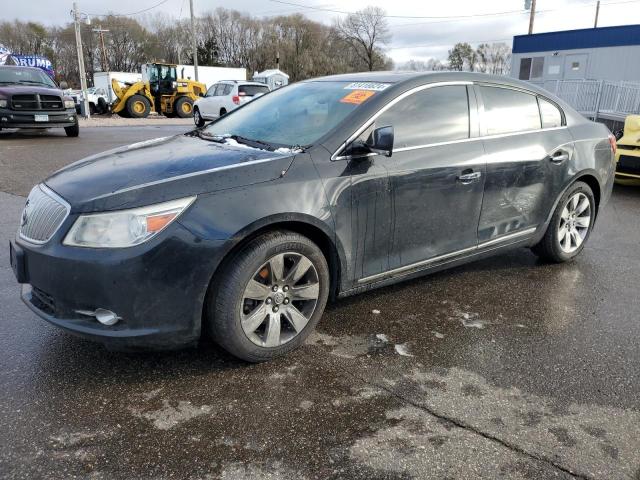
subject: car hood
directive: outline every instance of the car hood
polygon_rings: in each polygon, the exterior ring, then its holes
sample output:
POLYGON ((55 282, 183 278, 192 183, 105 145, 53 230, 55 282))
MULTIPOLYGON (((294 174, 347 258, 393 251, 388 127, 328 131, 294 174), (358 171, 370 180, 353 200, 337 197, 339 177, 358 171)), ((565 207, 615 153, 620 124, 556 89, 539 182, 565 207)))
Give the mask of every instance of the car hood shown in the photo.
POLYGON ((92 156, 63 168, 44 181, 46 185, 68 201, 74 213, 123 209, 263 182, 279 178, 291 165, 294 155, 290 153, 279 153, 242 146, 232 146, 205 140, 191 134, 185 134, 146 141, 123 147, 92 156))
POLYGON ((0 88, 0 95, 5 96, 9 96, 17 94, 31 94, 52 95, 56 95, 63 96, 62 91, 56 88, 50 87, 41 87, 34 85, 2 85, 0 88))

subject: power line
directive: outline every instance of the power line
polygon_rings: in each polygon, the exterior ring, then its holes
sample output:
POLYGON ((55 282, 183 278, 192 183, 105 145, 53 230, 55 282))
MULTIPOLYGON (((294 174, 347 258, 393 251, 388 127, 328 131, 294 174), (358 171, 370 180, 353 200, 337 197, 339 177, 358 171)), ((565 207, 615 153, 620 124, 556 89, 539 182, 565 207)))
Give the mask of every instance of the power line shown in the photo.
MULTIPOLYGON (((528 10, 510 10, 512 11, 493 12, 468 15, 432 16, 396 15, 380 15, 385 18, 410 19, 427 19, 440 20, 433 22, 425 22, 409 24, 402 24, 391 27, 400 27, 402 26, 449 22, 455 20, 461 20, 495 16, 503 16, 528 13, 528 10)), ((283 0, 268 0, 272 2, 311 10, 350 15, 358 12, 326 8, 319 6, 314 6, 291 2, 283 0)), ((569 5, 565 7, 541 10, 537 10, 536 14, 553 12, 563 10, 578 8, 593 8, 593 4, 574 5, 569 5)), ((601 6, 634 3, 638 3, 640 0, 623 0, 601 3, 601 6)))
POLYGON ((156 4, 152 6, 135 12, 118 14, 119 13, 110 13, 104 14, 90 13, 86 14, 94 17, 105 16, 131 16, 146 12, 156 8, 168 2, 170 0, 162 0, 156 4))
MULTIPOLYGON (((399 15, 381 15, 382 17, 389 18, 403 18, 426 19, 451 19, 460 18, 481 17, 503 15, 518 13, 522 13, 524 10, 513 10, 511 11, 497 12, 480 14, 470 15, 435 16, 421 16, 399 15)), ((355 12, 332 9, 312 6, 290 2, 282 0, 268 0, 272 2, 314 10, 324 11, 332 13, 347 14, 354 14, 355 12)))

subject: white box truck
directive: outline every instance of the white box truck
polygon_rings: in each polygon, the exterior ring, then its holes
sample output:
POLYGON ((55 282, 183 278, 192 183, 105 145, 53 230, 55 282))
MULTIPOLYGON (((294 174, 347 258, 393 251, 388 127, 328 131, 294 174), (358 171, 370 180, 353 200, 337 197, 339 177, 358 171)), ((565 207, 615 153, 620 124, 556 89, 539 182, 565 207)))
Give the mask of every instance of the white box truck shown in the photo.
POLYGON ((112 79, 115 79, 122 83, 134 83, 142 80, 142 73, 124 72, 96 72, 94 75, 94 86, 103 88, 107 93, 108 103, 113 103, 117 98, 112 88, 112 79))
MULTIPOLYGON (((207 89, 217 82, 223 80, 238 80, 247 81, 246 68, 215 67, 207 66, 198 66, 198 81, 206 85, 207 89)), ((177 75, 179 78, 195 80, 195 74, 193 65, 177 65, 177 75)))

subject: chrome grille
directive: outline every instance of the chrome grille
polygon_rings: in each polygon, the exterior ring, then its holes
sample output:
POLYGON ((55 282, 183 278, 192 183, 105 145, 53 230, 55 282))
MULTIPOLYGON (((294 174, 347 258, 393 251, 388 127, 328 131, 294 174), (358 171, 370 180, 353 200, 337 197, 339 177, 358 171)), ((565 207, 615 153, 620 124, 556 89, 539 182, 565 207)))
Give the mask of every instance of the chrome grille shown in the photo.
POLYGON ((50 239, 64 221, 69 212, 69 206, 62 198, 43 185, 38 185, 31 190, 21 218, 20 236, 29 241, 35 243, 45 243, 50 239))

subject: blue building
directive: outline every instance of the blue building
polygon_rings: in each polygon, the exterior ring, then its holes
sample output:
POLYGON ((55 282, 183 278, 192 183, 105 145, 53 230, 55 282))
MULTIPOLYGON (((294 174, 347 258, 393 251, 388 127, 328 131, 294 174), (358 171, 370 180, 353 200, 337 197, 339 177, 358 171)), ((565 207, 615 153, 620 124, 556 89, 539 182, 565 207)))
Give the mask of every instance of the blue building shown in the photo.
POLYGON ((583 29, 514 36, 511 76, 521 79, 543 84, 551 80, 596 80, 640 82, 640 25, 619 26, 583 29))

